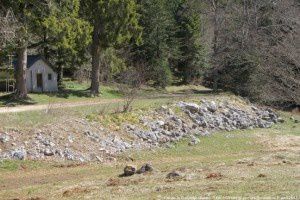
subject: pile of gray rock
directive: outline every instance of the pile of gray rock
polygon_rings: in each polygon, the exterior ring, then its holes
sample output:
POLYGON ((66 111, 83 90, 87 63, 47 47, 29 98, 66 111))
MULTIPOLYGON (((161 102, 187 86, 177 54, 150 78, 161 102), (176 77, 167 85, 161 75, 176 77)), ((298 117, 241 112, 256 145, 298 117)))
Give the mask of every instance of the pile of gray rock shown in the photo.
MULTIPOLYGON (((27 159, 38 160, 44 160, 48 157, 56 156, 57 157, 61 157, 62 159, 75 160, 80 160, 80 158, 76 159, 73 157, 75 157, 72 152, 68 152, 68 150, 66 147, 63 151, 61 146, 57 145, 52 137, 46 136, 42 133, 38 133, 34 138, 28 141, 21 142, 17 140, 14 140, 14 142, 10 144, 6 144, 11 146, 11 148, 10 149, 4 152, 0 153, 0 159, 14 159, 23 160, 27 159)), ((2 133, 2 135, 7 135, 6 133, 2 133)), ((10 141, 8 141, 4 143, 7 143, 10 141)))
POLYGON ((181 102, 177 104, 194 122, 194 123, 203 128, 210 130, 225 130, 229 131, 238 129, 267 128, 271 127, 275 123, 277 123, 280 119, 277 114, 270 109, 260 109, 254 106, 239 108, 227 102, 217 103, 213 101, 203 101, 200 105, 192 103, 181 102))
POLYGON ((173 109, 180 108, 185 114, 175 114, 169 107, 163 107, 151 113, 154 117, 151 119, 145 117, 141 119, 143 127, 131 125, 127 125, 127 132, 132 134, 155 146, 165 143, 177 141, 185 137, 190 137, 191 139, 190 145, 194 145, 200 142, 196 136, 204 136, 216 131, 223 130, 230 131, 240 129, 267 128, 271 127, 275 123, 282 120, 270 109, 260 109, 254 106, 245 106, 244 108, 240 108, 227 102, 223 102, 217 103, 213 101, 203 101, 199 104, 186 102, 180 102, 170 107, 175 108, 173 109))
POLYGON ((58 124, 46 126, 40 130, 35 130, 34 134, 14 132, 0 133, 0 161, 4 159, 15 159, 22 160, 26 159, 41 160, 67 160, 84 162, 97 161, 103 162, 108 160, 112 161, 116 155, 129 149, 141 149, 165 146, 169 146, 174 142, 178 141, 185 137, 190 138, 189 145, 197 145, 200 141, 199 136, 204 136, 220 130, 229 131, 240 129, 265 128, 269 128, 275 123, 284 121, 278 115, 268 108, 259 108, 252 105, 230 103, 226 101, 217 102, 208 100, 203 100, 197 103, 185 102, 179 102, 173 105, 167 106, 163 106, 158 109, 141 113, 139 123, 135 124, 123 123, 121 130, 113 131, 103 127, 100 123, 91 122, 85 119, 81 119, 71 120, 58 124))

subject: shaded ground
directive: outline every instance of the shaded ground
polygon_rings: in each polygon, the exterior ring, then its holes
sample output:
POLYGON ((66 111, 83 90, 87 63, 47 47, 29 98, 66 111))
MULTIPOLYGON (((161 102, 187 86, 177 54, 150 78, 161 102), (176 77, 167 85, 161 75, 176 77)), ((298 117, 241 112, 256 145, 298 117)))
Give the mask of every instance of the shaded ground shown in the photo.
POLYGON ((188 141, 179 142, 173 148, 165 149, 154 149, 150 151, 130 152, 120 156, 117 161, 112 163, 83 165, 33 162, 28 161, 22 162, 8 161, 0 164, 0 199, 136 199, 161 199, 172 198, 229 197, 281 197, 299 199, 300 195, 299 189, 300 183, 300 126, 286 115, 284 124, 280 124, 270 129, 257 129, 253 130, 217 133, 212 136, 200 138, 201 142, 195 146, 187 146, 188 141), (133 164, 139 166, 149 161, 156 170, 152 173, 124 178, 118 178, 126 164, 133 164), (177 179, 167 179, 165 175, 176 169, 182 175, 177 179))
POLYGON ((0 93, 0 106, 7 107, 23 106, 32 105, 39 105, 53 103, 59 103, 89 101, 93 101, 105 99, 112 99, 119 98, 122 96, 115 87, 111 86, 105 86, 101 87, 102 95, 98 97, 92 98, 88 89, 90 84, 84 83, 80 84, 76 82, 65 82, 65 87, 58 92, 52 93, 30 93, 28 99, 22 100, 16 100, 12 94, 0 93))
MULTIPOLYGON (((79 84, 75 82, 69 82, 65 88, 60 91, 55 93, 29 94, 29 98, 25 100, 15 100, 12 94, 8 94, 0 93, 0 113, 14 113, 28 111, 37 111, 51 109, 58 109, 66 107, 67 108, 95 105, 99 105, 103 104, 121 102, 122 95, 117 89, 112 86, 105 86, 101 87, 102 94, 98 97, 91 97, 88 89, 89 85, 87 84, 79 84)), ((167 90, 157 90, 150 87, 146 87, 139 91, 138 98, 141 99, 169 99, 175 97, 179 98, 184 97, 202 95, 207 95, 212 94, 212 91, 208 89, 201 86, 191 86, 187 85, 187 86, 176 87, 172 86, 165 89, 167 90)))

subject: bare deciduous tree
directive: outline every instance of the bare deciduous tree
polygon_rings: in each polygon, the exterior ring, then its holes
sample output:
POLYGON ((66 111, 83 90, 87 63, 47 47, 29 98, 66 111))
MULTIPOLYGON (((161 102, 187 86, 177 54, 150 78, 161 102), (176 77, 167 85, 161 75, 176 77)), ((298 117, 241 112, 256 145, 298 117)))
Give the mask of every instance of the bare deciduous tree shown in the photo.
POLYGON ((229 89, 241 95, 250 97, 253 99, 273 104, 284 103, 300 104, 300 84, 299 37, 300 25, 298 16, 300 9, 296 0, 276 0, 272 1, 266 0, 219 1, 217 0, 211 0, 214 10, 218 8, 222 11, 214 12, 214 18, 220 20, 214 21, 216 32, 213 41, 213 55, 214 72, 211 76, 218 77, 218 86, 224 89, 229 89), (226 2, 226 4, 216 4, 219 2, 226 2))
POLYGON ((126 112, 131 111, 132 107, 132 105, 137 98, 139 94, 139 92, 144 82, 144 77, 143 72, 139 71, 138 71, 135 69, 128 69, 128 70, 118 77, 118 81, 117 86, 118 84, 118 90, 123 94, 124 102, 123 108, 123 112, 126 112))
POLYGON ((16 38, 16 31, 18 27, 18 25, 13 13, 11 10, 5 10, 5 9, 0 7, 0 50, 2 50, 8 44, 13 43, 16 38))

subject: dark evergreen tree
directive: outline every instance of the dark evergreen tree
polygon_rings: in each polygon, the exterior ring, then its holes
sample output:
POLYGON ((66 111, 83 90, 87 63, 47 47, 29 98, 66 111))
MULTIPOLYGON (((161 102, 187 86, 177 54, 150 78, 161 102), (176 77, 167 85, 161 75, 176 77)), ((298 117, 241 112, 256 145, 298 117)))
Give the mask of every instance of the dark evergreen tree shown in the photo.
POLYGON ((143 34, 142 36, 143 44, 134 48, 134 60, 140 63, 143 63, 148 79, 154 81, 155 85, 161 87, 165 87, 172 82, 171 64, 171 60, 175 58, 178 51, 177 45, 175 41, 174 41, 177 28, 172 10, 168 5, 169 1, 163 0, 154 0, 152 1, 142 0, 139 2, 140 8, 140 13, 141 15, 140 24, 143 28, 143 34))
POLYGON ((42 21, 41 26, 43 27, 40 34, 43 35, 44 42, 41 46, 44 50, 44 55, 49 59, 53 60, 58 68, 58 80, 60 85, 62 83, 64 66, 74 67, 74 65, 81 65, 87 61, 86 56, 87 52, 87 48, 91 41, 91 36, 92 28, 88 22, 79 17, 80 0, 52 0, 49 9, 50 14, 42 21))
POLYGON ((135 38, 138 40, 140 33, 140 28, 138 25, 138 21, 137 8, 135 0, 87 0, 81 1, 82 9, 82 16, 89 20, 93 27, 92 42, 92 46, 91 50, 92 60, 91 88, 91 95, 99 95, 100 67, 100 59, 101 55, 107 49, 121 44, 135 38))
POLYGON ((44 16, 48 14, 46 10, 46 5, 44 1, 22 0, 16 0, 12 1, 8 0, 5 0, 0 2, 4 9, 10 9, 14 13, 19 25, 18 29, 16 30, 17 34, 16 39, 13 45, 16 49, 18 61, 15 71, 16 87, 15 97, 19 99, 27 98, 26 78, 26 74, 27 58, 28 47, 38 41, 35 33, 37 30, 39 24, 44 16))
POLYGON ((35 50, 41 47, 45 49, 44 53, 46 57, 49 57, 49 53, 55 54, 58 61, 58 57, 62 57, 63 62, 71 60, 75 57, 80 57, 78 52, 83 51, 89 42, 89 37, 91 30, 89 24, 78 17, 79 11, 79 0, 42 0, 38 1, 32 0, 17 0, 13 1, 5 0, 0 3, 6 10, 10 9, 15 15, 18 26, 16 33, 16 38, 13 45, 16 50, 18 59, 15 75, 16 81, 16 98, 27 98, 26 79, 27 53, 29 48, 35 50))
POLYGON ((181 0, 180 4, 176 13, 176 21, 178 25, 179 29, 177 35, 180 47, 180 56, 178 60, 178 69, 179 75, 182 79, 184 83, 189 83, 195 80, 200 78, 203 74, 208 65, 208 61, 206 49, 203 41, 202 40, 202 26, 200 13, 198 7, 200 6, 199 3, 195 4, 195 2, 187 0, 181 0))

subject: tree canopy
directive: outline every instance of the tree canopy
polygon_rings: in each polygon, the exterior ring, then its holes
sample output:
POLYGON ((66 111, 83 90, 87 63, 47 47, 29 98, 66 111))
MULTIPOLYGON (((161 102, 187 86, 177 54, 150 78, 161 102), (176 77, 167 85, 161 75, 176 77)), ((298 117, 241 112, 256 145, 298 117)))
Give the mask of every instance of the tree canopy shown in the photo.
POLYGON ((88 0, 86 1, 81 1, 82 9, 82 16, 88 20, 93 25, 92 48, 92 71, 91 88, 91 92, 94 96, 99 94, 99 84, 100 62, 100 57, 102 52, 106 49, 110 47, 115 47, 119 45, 132 39, 136 39, 138 42, 140 38, 140 27, 138 23, 138 19, 137 6, 135 0, 88 0))
POLYGON ((25 83, 26 79, 25 75, 27 52, 44 55, 56 68, 61 82, 64 71, 69 71, 68 76, 75 75, 77 70, 87 70, 91 85, 90 89, 91 95, 99 95, 100 81, 119 81, 123 74, 138 74, 125 72, 138 71, 143 77, 143 83, 155 87, 164 88, 171 84, 203 84, 216 90, 228 90, 252 100, 274 105, 289 104, 299 104, 300 73, 299 58, 299 24, 297 0, 205 0, 201 1, 193 0, 40 0, 1 0, 0 5, 0 38, 1 60, 5 60, 3 51, 17 54, 18 63, 15 74, 16 84, 16 89, 15 93, 17 98, 26 98, 27 94, 25 83))

